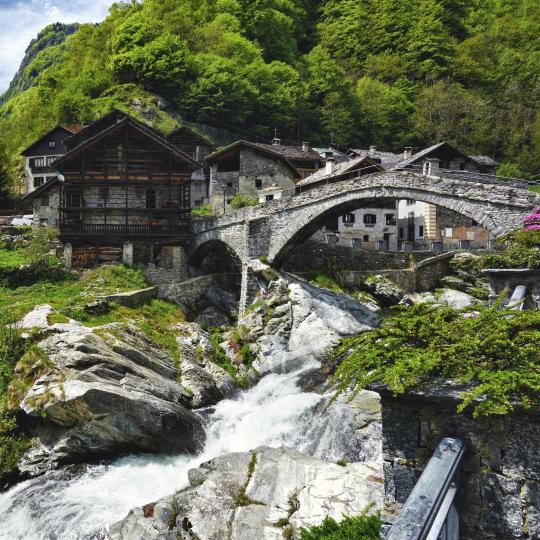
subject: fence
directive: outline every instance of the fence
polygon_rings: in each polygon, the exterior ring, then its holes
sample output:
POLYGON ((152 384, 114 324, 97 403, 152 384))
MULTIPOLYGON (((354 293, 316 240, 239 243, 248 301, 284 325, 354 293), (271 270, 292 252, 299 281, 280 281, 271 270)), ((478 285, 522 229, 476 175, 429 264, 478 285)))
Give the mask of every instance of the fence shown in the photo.
POLYGON ((388 535, 386 540, 459 540, 459 515, 455 505, 455 500, 458 489, 458 476, 459 468, 465 452, 465 445, 462 440, 453 438, 446 438, 441 441, 406 502, 388 535))

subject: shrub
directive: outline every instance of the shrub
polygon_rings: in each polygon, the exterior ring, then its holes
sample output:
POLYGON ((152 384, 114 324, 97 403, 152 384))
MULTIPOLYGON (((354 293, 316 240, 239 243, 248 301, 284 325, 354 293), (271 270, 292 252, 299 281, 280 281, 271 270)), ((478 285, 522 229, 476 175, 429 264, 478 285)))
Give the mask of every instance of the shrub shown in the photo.
POLYGON ((540 312, 501 310, 499 305, 459 311, 425 304, 402 309, 394 318, 386 320, 380 328, 358 337, 345 339, 335 352, 335 358, 346 356, 333 378, 339 393, 350 387, 357 391, 375 382, 384 384, 397 395, 438 379, 451 379, 471 384, 472 388, 462 394, 462 401, 458 407, 459 413, 470 406, 474 416, 509 413, 518 404, 527 408, 539 402, 540 382, 540 312))
POLYGON ((238 209, 250 206, 258 205, 258 198, 249 198, 248 196, 238 193, 236 193, 233 197, 229 203, 229 206, 234 209, 238 209))
POLYGON ((379 515, 368 515, 366 511, 358 516, 352 517, 345 517, 342 521, 338 523, 332 518, 327 516, 321 525, 313 527, 309 529, 301 529, 300 540, 380 540, 381 527, 382 523, 379 515))
POLYGON ((214 210, 210 204, 206 204, 201 206, 192 208, 192 214, 196 216, 205 217, 210 217, 214 216, 214 210))

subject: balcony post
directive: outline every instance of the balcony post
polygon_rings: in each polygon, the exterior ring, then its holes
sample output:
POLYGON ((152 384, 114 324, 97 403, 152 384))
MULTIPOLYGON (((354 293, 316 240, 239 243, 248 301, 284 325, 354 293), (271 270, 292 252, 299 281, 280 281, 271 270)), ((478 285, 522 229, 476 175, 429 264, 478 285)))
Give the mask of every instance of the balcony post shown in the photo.
POLYGON ((122 260, 124 264, 129 265, 133 265, 133 244, 129 241, 128 241, 123 244, 123 251, 122 260))

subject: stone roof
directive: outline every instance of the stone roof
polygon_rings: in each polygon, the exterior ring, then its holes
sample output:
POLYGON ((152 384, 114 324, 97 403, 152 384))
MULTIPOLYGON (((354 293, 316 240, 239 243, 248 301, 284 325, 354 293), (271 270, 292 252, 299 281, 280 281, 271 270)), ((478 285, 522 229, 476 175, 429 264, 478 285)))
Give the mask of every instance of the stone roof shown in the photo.
POLYGON ((469 156, 470 158, 482 166, 490 167, 494 167, 498 165, 498 162, 491 158, 491 157, 483 155, 478 155, 480 156, 469 156))
POLYGON ((348 151, 353 153, 360 157, 367 157, 379 160, 381 164, 385 169, 389 169, 393 167, 403 159, 403 154, 396 154, 391 152, 376 150, 372 152, 367 149, 359 149, 353 148, 348 151))
MULTIPOLYGON (((114 123, 110 123, 106 128, 100 129, 90 137, 84 138, 74 147, 55 161, 55 165, 67 160, 87 146, 92 144, 107 134, 113 132, 120 126, 128 124, 134 128, 142 132, 151 138, 156 142, 184 161, 188 162, 195 171, 200 165, 190 157, 164 138, 155 130, 149 126, 142 123, 125 113, 117 111, 113 111, 115 114, 119 112, 119 116, 114 123)), ((87 129, 92 128, 95 124, 91 124, 87 129)), ((95 122, 101 122, 105 117, 95 122)))
POLYGON ((338 162, 346 161, 350 159, 348 155, 340 151, 330 147, 326 148, 317 147, 317 148, 314 147, 311 149, 318 153, 320 157, 324 160, 324 154, 331 153, 335 160, 338 162))
POLYGON ((297 181, 297 186, 304 186, 312 184, 345 174, 345 173, 365 168, 373 168, 376 173, 376 169, 381 170, 381 166, 372 160, 371 157, 363 156, 361 157, 353 158, 346 161, 337 162, 332 173, 328 174, 325 167, 323 167, 316 172, 298 182, 297 181))
POLYGON ((289 160, 298 161, 322 161, 322 159, 318 153, 312 149, 307 152, 303 151, 301 146, 287 146, 279 144, 274 144, 252 143, 254 145, 282 156, 289 160))

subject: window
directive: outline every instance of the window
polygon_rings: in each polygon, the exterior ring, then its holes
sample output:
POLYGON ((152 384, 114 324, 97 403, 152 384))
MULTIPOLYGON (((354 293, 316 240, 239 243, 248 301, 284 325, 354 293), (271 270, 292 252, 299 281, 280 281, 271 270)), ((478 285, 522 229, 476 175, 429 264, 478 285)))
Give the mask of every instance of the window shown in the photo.
POLYGON ((66 194, 66 206, 69 207, 76 208, 80 208, 81 206, 81 193, 77 190, 68 190, 66 194))
POLYGON ((56 146, 56 142, 54 141, 50 141, 48 142, 48 146, 50 149, 54 149, 56 146))
POLYGON ((375 225, 377 220, 376 215, 372 214, 365 214, 363 218, 364 224, 367 226, 373 226, 375 225))
POLYGON ((423 237, 424 235, 424 226, 419 226, 418 231, 418 235, 419 237, 423 237))
POLYGON ((44 184, 44 177, 34 177, 33 182, 33 186, 36 188, 44 184))
POLYGON ((45 165, 45 158, 41 157, 39 158, 34 158, 33 161, 33 167, 44 167, 45 165))
POLYGON ((99 188, 99 199, 104 200, 108 200, 109 198, 109 188, 107 187, 101 187, 103 188, 99 188))
POLYGON ((363 235, 363 242, 369 242, 369 235, 363 235))
POLYGON ((450 238, 452 238, 453 233, 453 229, 451 228, 445 228, 445 237, 450 238))
POLYGON ((347 224, 351 224, 355 223, 355 217, 354 213, 348 213, 343 215, 343 223, 347 224))
POLYGON ((259 189, 262 188, 263 184, 263 183, 262 179, 256 179, 255 182, 255 187, 259 189))
POLYGON ((228 180, 227 185, 228 188, 232 188, 233 186, 233 184, 230 180, 229 182, 228 180))
POLYGON ((416 204, 416 200, 411 199, 407 199, 406 202, 407 205, 414 205, 416 204))
POLYGON ((49 196, 47 195, 43 195, 41 199, 41 205, 42 207, 46 207, 49 206, 49 196))
POLYGON ((153 209, 157 207, 156 204, 156 191, 154 190, 147 190, 146 193, 146 208, 149 209, 153 209))
POLYGON ((49 166, 56 160, 56 157, 49 157, 46 159, 46 163, 48 167, 49 166))
POLYGON ((391 225, 395 226, 396 224, 396 219, 395 214, 385 214, 386 225, 391 225))
POLYGON ((401 227, 399 229, 399 237, 402 238, 403 238, 404 234, 404 229, 405 228, 401 227))
POLYGON ((268 201, 266 202, 274 200, 274 196, 273 194, 269 194, 265 196, 265 200, 268 201))

